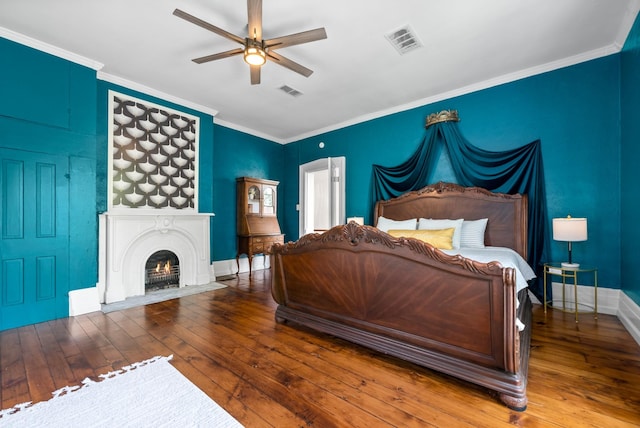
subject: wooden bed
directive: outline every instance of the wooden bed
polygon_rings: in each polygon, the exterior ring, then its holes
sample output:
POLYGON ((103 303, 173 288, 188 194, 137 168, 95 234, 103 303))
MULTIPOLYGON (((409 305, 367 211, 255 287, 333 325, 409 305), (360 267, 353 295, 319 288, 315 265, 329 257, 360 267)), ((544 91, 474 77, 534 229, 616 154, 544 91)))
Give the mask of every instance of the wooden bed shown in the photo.
MULTIPOLYGON (((482 263, 458 256, 450 256, 422 241, 393 237, 373 227, 350 223, 319 234, 305 235, 295 242, 274 246, 272 257, 272 295, 277 303, 276 318, 279 322, 291 321, 476 384, 497 392, 501 401, 513 410, 524 411, 527 404, 526 388, 531 326, 531 305, 526 288, 516 295, 515 269, 495 262, 482 263), (526 326, 521 332, 517 327, 516 318, 526 326)), ((511 247, 526 259, 527 196, 495 194, 479 188, 464 188, 453 184, 439 183, 375 205, 375 216, 396 220, 419 218, 450 219, 463 218, 468 220, 488 218, 485 240, 487 245, 511 247)))

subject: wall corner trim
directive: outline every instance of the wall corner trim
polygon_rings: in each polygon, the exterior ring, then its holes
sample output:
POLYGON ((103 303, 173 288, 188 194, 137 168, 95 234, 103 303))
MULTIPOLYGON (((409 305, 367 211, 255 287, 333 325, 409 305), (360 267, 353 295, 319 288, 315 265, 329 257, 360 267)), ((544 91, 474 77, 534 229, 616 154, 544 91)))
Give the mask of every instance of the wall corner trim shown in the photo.
POLYGON ((624 292, 620 292, 619 306, 617 315, 619 319, 637 343, 640 345, 640 307, 629 297, 624 292))

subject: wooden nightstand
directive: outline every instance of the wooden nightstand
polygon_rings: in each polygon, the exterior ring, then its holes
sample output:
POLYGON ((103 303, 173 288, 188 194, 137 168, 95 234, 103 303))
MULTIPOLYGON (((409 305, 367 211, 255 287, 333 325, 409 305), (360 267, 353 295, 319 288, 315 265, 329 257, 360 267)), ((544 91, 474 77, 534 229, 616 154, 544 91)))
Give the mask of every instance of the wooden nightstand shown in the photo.
POLYGON ((547 313, 547 287, 548 275, 562 277, 562 310, 566 312, 570 311, 575 313, 575 321, 578 322, 579 306, 588 306, 579 303, 577 289, 578 274, 592 274, 594 282, 594 304, 593 309, 594 317, 597 321, 597 288, 598 284, 597 273, 597 268, 580 266, 576 268, 569 268, 563 267, 561 263, 546 263, 544 266, 544 293, 543 297, 544 303, 544 312, 547 313), (569 301, 569 303, 573 303, 573 309, 567 309, 565 291, 567 279, 573 279, 574 293, 574 298, 573 302, 569 301))

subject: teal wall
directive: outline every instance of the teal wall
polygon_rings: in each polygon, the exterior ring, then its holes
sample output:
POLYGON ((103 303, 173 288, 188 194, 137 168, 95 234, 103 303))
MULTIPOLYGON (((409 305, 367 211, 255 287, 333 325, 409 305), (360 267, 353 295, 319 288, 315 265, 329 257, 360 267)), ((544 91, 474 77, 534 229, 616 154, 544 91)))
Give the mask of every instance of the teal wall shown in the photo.
MULTIPOLYGON (((111 89, 201 117, 199 212, 213 212, 211 254, 212 260, 226 260, 235 258, 235 178, 241 176, 255 176, 281 181, 278 198, 280 223, 288 241, 298 238, 298 165, 323 157, 346 156, 347 216, 363 216, 371 222, 371 168, 373 164, 396 165, 406 160, 418 146, 424 134, 424 120, 428 114, 445 109, 457 109, 461 115, 460 129, 469 142, 489 150, 503 150, 541 139, 545 167, 549 219, 567 214, 589 218, 589 241, 574 245, 574 258, 582 263, 599 266, 601 286, 624 289, 640 305, 640 285, 633 266, 639 251, 634 244, 640 237, 635 218, 640 203, 635 191, 634 180, 640 172, 634 162, 640 155, 640 126, 634 116, 640 104, 640 86, 636 77, 640 70, 639 31, 637 22, 622 53, 398 113, 284 145, 215 124, 211 116, 170 102, 96 79, 96 71, 0 38, 0 55, 8 66, 0 68, 0 146, 69 155, 72 173, 73 230, 70 237, 72 251, 81 256, 72 265, 72 289, 92 287, 97 279, 97 231, 96 214, 106 210, 107 91, 111 89), (317 147, 322 140, 324 149, 317 147)), ((444 153, 432 180, 455 180, 444 153)), ((564 244, 551 241, 552 259, 561 261, 567 253, 564 244)))
MULTIPOLYGON (((427 115, 445 109, 457 109, 461 118, 459 129, 471 143, 488 150, 502 150, 520 146, 541 139, 547 193, 549 218, 566 216, 587 217, 589 224, 589 241, 574 244, 574 260, 599 268, 600 285, 620 289, 620 76, 620 55, 606 57, 380 118, 289 144, 285 148, 287 187, 285 197, 286 232, 290 240, 297 236, 298 226, 295 205, 298 201, 297 177, 297 164, 324 157, 346 156, 347 216, 364 216, 369 223, 372 215, 371 185, 372 163, 393 166, 406 160, 417 148, 424 134, 424 122, 427 115), (318 145, 320 141, 326 143, 323 150, 318 145)), ((445 156, 434 175, 433 181, 454 179, 445 156)), ((557 262, 566 258, 566 244, 551 241, 551 258, 557 262)))
POLYGON ((278 214, 280 225, 284 223, 284 213, 282 209, 284 183, 283 182, 283 146, 273 142, 225 127, 216 125, 214 131, 216 143, 214 152, 215 164, 213 168, 214 206, 215 219, 213 229, 212 256, 213 260, 227 260, 236 258, 236 178, 244 176, 269 179, 282 182, 278 189, 277 202, 279 207, 278 214))
POLYGON ((637 182, 640 182, 640 168, 638 168, 638 159, 640 159, 640 121, 638 114, 640 107, 640 17, 638 17, 628 37, 621 54, 621 103, 622 107, 621 168, 621 232, 621 270, 623 289, 627 295, 640 305, 640 271, 635 267, 640 259, 640 223, 637 216, 640 211, 640 195, 637 182))
POLYGON ((97 225, 95 213, 96 103, 96 75, 95 71, 7 40, 0 37, 0 57, 3 65, 0 69, 0 147, 66 156, 69 160, 70 182, 70 198, 69 202, 70 222, 69 246, 70 250, 69 279, 69 290, 75 290, 94 286, 97 280, 97 225))

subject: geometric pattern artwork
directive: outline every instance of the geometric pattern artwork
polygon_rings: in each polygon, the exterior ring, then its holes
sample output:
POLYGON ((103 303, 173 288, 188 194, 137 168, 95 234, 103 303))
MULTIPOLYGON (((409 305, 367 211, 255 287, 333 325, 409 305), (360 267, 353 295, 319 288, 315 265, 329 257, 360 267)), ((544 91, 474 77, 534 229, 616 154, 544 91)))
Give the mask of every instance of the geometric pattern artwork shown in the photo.
POLYGON ((197 157, 199 118, 111 91, 109 112, 111 125, 110 140, 112 207, 123 208, 197 210, 197 157))

